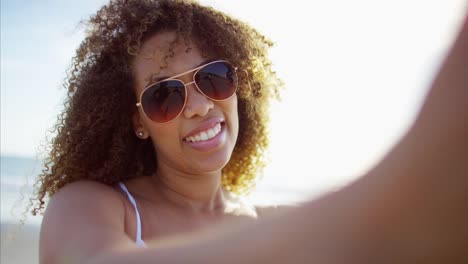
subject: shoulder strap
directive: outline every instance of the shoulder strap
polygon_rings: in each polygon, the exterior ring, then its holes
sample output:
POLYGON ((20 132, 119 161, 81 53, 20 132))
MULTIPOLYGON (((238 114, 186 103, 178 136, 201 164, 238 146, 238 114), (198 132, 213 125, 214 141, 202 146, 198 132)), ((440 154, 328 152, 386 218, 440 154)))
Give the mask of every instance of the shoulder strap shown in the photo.
POLYGON ((127 195, 129 199, 135 210, 136 214, 137 227, 136 232, 136 244, 139 246, 145 246, 145 244, 143 240, 141 238, 141 222, 139 213, 136 202, 135 200, 126 187, 124 183, 120 182, 119 181, 119 185, 121 188, 127 195))

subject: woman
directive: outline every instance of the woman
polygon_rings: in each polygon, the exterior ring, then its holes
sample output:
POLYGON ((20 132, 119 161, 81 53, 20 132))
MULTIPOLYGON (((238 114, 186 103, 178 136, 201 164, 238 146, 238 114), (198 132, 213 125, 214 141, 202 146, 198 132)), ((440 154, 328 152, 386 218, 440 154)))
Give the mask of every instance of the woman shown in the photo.
POLYGON ((40 203, 35 212, 42 210, 45 195, 53 196, 42 230, 41 254, 56 254, 56 245, 49 246, 48 237, 60 244, 51 232, 60 232, 50 215, 54 211, 61 215, 66 215, 75 221, 83 223, 78 215, 94 215, 93 210, 103 211, 100 207, 92 209, 91 205, 102 201, 103 208, 120 207, 105 217, 117 218, 126 223, 122 233, 139 246, 145 246, 144 241, 176 234, 212 225, 220 220, 243 218, 257 218, 257 211, 233 195, 248 191, 263 168, 264 153, 268 143, 266 132, 269 101, 276 96, 281 83, 270 69, 267 50, 272 44, 252 28, 221 13, 188 1, 112 1, 90 19, 90 32, 78 50, 68 84, 70 99, 57 127, 57 135, 53 142, 47 168, 41 176, 37 199, 40 203), (68 214, 61 207, 53 211, 55 200, 70 201, 80 199, 79 205, 61 205, 80 209, 68 214), (96 195, 103 195, 107 198, 93 197, 93 201, 85 202, 82 196, 90 198, 96 195))
POLYGON ((143 1, 119 0, 104 6, 91 20, 88 35, 78 50, 69 82, 70 98, 57 128, 57 136, 52 143, 49 163, 39 181, 36 213, 42 210, 46 195, 51 196, 41 228, 40 263, 355 263, 372 263, 385 261, 395 263, 414 263, 428 258, 436 262, 458 260, 466 256, 461 247, 466 229, 467 145, 465 138, 468 128, 460 121, 468 119, 466 80, 463 68, 468 57, 465 47, 468 42, 468 27, 465 23, 462 33, 434 84, 417 120, 399 144, 369 173, 341 191, 293 209, 259 210, 244 203, 235 195, 251 189, 255 175, 263 168, 263 154, 268 144, 266 134, 268 102, 278 94, 280 83, 270 68, 266 53, 270 43, 253 29, 216 11, 188 1, 143 1), (449 181, 439 178, 442 172, 450 176, 449 181))

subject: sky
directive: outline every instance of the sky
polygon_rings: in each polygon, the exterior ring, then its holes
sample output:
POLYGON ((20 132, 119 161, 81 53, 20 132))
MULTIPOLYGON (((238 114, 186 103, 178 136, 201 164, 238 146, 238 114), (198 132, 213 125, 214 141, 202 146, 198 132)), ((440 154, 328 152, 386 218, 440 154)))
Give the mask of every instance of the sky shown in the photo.
MULTIPOLYGON (((274 104, 272 111, 272 135, 271 162, 264 175, 271 182, 281 182, 284 187, 317 191, 339 187, 362 174, 378 161, 404 133, 414 118, 432 79, 453 40, 467 7, 467 2, 462 0, 417 0, 371 1, 357 0, 301 1, 205 0, 200 3, 210 5, 250 24, 277 44, 270 52, 274 67, 286 85, 282 102, 274 104)), ((60 110, 65 93, 62 83, 75 51, 84 35, 79 22, 86 19, 107 1, 97 0, 66 1, 61 0, 1 0, 1 155, 34 156, 43 155, 42 145, 60 110)))

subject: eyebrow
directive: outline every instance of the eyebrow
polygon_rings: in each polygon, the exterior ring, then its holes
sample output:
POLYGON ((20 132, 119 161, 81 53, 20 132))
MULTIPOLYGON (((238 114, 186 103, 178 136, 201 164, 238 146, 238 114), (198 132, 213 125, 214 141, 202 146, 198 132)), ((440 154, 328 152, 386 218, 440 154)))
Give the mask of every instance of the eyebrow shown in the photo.
MULTIPOLYGON (((170 79, 171 77, 179 75, 180 74, 176 74, 171 76, 162 76, 155 78, 154 76, 158 74, 156 73, 152 73, 147 80, 145 87, 149 86, 151 84, 161 81, 161 80, 170 79)), ((197 68, 201 66, 210 62, 215 61, 212 59, 206 59, 196 66, 191 69, 193 69, 197 68)), ((188 71, 190 71, 189 69, 188 71)))

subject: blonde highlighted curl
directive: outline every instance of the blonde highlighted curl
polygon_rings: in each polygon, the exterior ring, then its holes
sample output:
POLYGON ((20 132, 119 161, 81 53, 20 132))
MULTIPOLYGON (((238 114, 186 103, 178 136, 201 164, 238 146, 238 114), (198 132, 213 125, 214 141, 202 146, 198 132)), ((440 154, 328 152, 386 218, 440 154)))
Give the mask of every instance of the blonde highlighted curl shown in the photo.
POLYGON ((159 32, 168 30, 176 32, 179 39, 195 44, 205 56, 229 61, 239 69, 238 105, 239 121, 239 136, 230 161, 224 169, 222 182, 225 188, 236 194, 246 193, 254 187, 256 176, 261 175, 265 165, 266 151, 269 143, 268 136, 269 107, 271 100, 278 97, 282 84, 272 69, 267 53, 273 43, 248 25, 212 8, 203 6, 196 2, 181 0, 112 0, 87 21, 86 37, 77 50, 65 85, 68 90, 68 95, 53 131, 56 135, 49 143, 50 151, 36 185, 36 191, 33 200, 33 214, 42 213, 45 206, 45 199, 53 195, 66 184, 81 180, 93 180, 109 185, 134 177, 153 174, 156 170, 156 155, 151 140, 141 140, 135 137, 132 125, 132 115, 136 110, 134 88, 135 81, 131 68, 131 63, 141 44, 151 36, 159 32))

